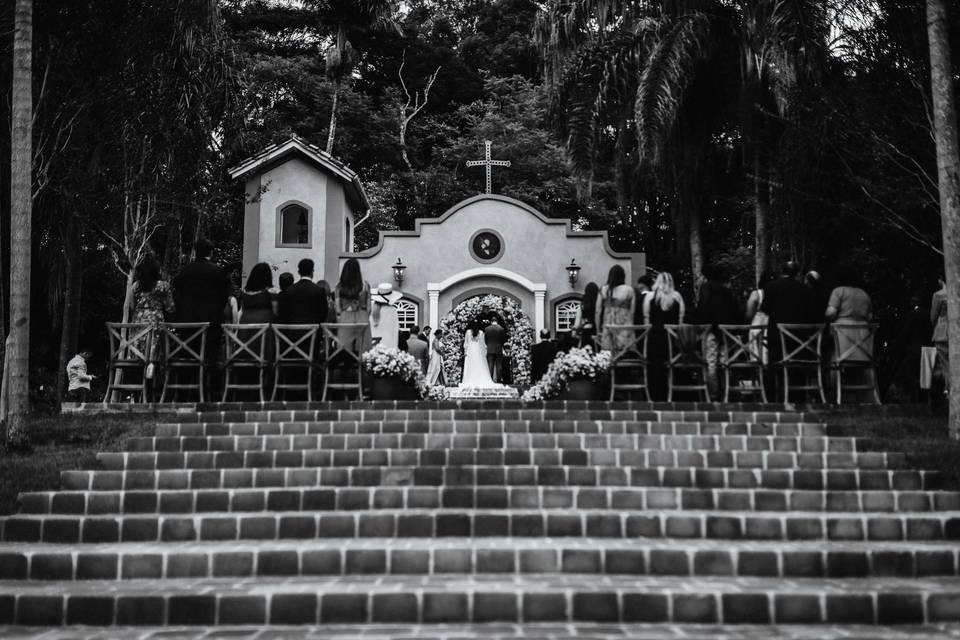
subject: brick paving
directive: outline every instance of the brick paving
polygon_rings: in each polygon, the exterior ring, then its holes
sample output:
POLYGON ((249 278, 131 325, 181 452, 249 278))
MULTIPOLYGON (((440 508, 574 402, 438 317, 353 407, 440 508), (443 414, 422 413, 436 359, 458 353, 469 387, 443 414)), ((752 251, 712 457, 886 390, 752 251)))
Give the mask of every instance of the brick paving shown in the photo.
POLYGON ((20 514, 0 520, 0 626, 0 637, 75 638, 241 637, 434 638, 897 638, 960 637, 960 493, 942 490, 937 473, 908 468, 902 452, 879 452, 862 439, 840 435, 813 412, 761 405, 653 405, 646 403, 548 403, 530 407, 517 401, 462 401, 443 403, 334 403, 201 406, 158 428, 154 437, 132 439, 128 451, 100 454, 100 470, 63 472, 60 491, 22 494, 20 514))

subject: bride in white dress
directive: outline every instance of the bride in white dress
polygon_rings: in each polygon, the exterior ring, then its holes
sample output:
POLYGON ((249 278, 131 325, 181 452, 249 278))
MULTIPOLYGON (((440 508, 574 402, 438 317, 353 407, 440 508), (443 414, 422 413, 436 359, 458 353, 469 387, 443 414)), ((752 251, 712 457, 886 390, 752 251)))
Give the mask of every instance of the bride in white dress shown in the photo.
POLYGON ((462 380, 458 387, 463 388, 498 388, 502 386, 494 382, 491 376, 488 365, 486 344, 483 330, 479 323, 472 323, 464 335, 464 363, 462 380))

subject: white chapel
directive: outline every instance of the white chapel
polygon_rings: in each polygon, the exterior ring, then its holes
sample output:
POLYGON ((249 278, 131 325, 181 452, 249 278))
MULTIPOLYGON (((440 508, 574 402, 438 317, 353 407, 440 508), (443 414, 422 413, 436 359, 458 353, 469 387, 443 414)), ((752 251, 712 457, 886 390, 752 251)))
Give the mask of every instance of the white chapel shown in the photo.
POLYGON ((342 264, 349 258, 359 259, 364 277, 373 286, 388 281, 404 295, 398 306, 402 327, 426 324, 436 328, 442 318, 465 299, 493 293, 517 301, 535 328, 561 332, 571 328, 586 282, 604 283, 610 267, 617 263, 625 269, 629 283, 645 272, 644 254, 612 252, 606 231, 575 231, 569 220, 549 218, 524 203, 501 195, 481 194, 458 203, 436 217, 419 219, 411 231, 381 231, 377 245, 365 251, 354 252, 354 228, 370 207, 358 175, 329 154, 295 136, 284 143, 273 145, 231 169, 231 178, 246 180, 243 259, 244 274, 257 262, 267 262, 277 273, 296 272, 297 261, 308 256, 317 264, 315 277, 336 284, 342 264))

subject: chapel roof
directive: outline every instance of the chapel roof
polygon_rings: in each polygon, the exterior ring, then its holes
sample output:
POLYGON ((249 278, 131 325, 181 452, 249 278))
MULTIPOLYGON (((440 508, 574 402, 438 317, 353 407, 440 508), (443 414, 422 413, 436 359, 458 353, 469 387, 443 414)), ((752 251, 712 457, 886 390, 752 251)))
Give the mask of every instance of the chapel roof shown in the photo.
POLYGON ((370 205, 358 174, 341 161, 318 147, 293 134, 288 140, 270 145, 258 153, 246 159, 229 169, 230 179, 236 179, 251 173, 261 173, 281 163, 293 155, 301 157, 342 182, 348 199, 355 208, 364 211, 369 209, 370 205))

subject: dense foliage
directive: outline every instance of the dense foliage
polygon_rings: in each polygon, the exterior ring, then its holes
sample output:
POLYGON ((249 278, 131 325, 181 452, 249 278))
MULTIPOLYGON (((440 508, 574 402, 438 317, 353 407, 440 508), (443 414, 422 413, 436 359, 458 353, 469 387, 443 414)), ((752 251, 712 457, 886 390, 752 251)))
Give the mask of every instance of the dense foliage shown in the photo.
MULTIPOLYGON (((32 357, 38 394, 47 395, 64 359, 80 342, 93 345, 102 361, 105 319, 119 319, 130 267, 145 250, 158 254, 168 274, 176 271, 190 243, 201 234, 218 241, 220 262, 234 267, 239 259, 243 187, 228 180, 226 167, 293 132, 327 148, 362 175, 375 208, 371 220, 357 231, 362 243, 373 244, 376 229, 412 228, 415 218, 437 216, 460 199, 483 190, 483 171, 466 169, 463 161, 480 156, 484 139, 514 165, 495 174, 495 188, 551 215, 573 218, 578 228, 609 229, 615 249, 644 249, 653 268, 673 271, 688 297, 694 295, 695 273, 706 262, 723 266, 741 294, 751 288, 759 265, 795 260, 830 277, 846 265, 862 273, 880 311, 884 337, 892 338, 915 293, 925 302, 941 268, 934 146, 930 135, 928 56, 922 0, 685 0, 408 0, 402 3, 368 0, 34 0, 36 131, 32 357)), ((6 279, 9 233, 9 130, 0 130, 1 271, 6 279)), ((9 87, 9 45, 0 70, 4 88, 9 87)), ((8 38, 12 17, 8 9, 0 15, 8 38)))

